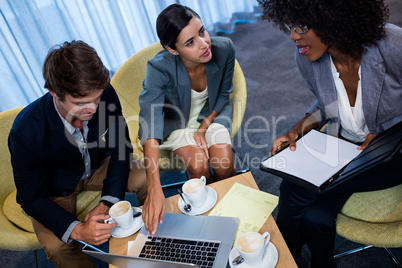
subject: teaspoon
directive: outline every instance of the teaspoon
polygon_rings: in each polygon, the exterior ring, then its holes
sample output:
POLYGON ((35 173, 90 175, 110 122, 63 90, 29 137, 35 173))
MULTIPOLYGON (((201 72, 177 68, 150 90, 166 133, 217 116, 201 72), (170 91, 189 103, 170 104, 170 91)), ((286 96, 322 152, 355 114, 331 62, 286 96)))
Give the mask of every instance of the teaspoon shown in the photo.
POLYGON ((184 198, 180 189, 178 189, 178 191, 180 195, 180 196, 182 199, 185 205, 183 207, 184 211, 188 213, 191 211, 191 205, 187 203, 186 202, 184 198))
POLYGON ((139 212, 135 212, 133 215, 133 218, 136 218, 142 215, 142 213, 140 210, 139 212))
POLYGON ((238 256, 237 257, 233 259, 232 264, 235 266, 240 264, 244 262, 244 258, 240 255, 238 256))

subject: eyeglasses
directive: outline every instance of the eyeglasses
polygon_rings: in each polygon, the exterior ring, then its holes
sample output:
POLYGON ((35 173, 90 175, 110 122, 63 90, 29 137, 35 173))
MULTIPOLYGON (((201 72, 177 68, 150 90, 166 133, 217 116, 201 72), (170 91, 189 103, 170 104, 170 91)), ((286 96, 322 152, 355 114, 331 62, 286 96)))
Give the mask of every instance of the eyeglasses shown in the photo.
POLYGON ((307 25, 292 25, 285 23, 284 24, 285 27, 290 33, 291 31, 292 30, 298 34, 303 34, 307 33, 310 29, 307 25))

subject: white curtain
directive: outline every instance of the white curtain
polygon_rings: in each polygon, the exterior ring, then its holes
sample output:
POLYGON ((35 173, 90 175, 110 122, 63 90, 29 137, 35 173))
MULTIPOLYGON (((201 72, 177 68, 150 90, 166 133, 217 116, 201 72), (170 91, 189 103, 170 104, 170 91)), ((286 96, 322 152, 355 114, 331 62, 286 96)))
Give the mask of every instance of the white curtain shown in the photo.
POLYGON ((46 91, 43 87, 42 67, 43 61, 48 51, 53 45, 72 40, 83 40, 96 49, 105 64, 113 74, 131 55, 143 48, 158 41, 156 33, 156 19, 158 14, 170 4, 177 3, 188 6, 195 10, 201 17, 207 30, 213 35, 221 31, 230 32, 237 21, 252 20, 257 1, 253 0, 184 0, 180 1, 170 0, 0 0, 0 111, 27 105, 34 100, 43 95, 46 91))

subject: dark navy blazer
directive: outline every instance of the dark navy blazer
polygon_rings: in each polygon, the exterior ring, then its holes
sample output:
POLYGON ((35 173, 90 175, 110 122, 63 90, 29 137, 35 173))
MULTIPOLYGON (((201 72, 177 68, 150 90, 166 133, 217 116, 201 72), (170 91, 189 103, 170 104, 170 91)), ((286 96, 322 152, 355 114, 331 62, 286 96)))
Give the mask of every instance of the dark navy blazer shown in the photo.
MULTIPOLYGON (((21 204, 24 211, 52 231, 61 239, 72 222, 78 219, 48 198, 70 195, 75 189, 81 177, 85 170, 83 158, 71 135, 66 131, 53 103, 53 97, 48 93, 26 107, 19 113, 15 120, 9 135, 9 146, 17 193, 17 202, 21 204)), ((108 86, 103 93, 95 115, 88 123, 89 130, 87 139, 92 168, 96 168, 106 156, 111 156, 106 178, 103 184, 102 196, 107 195, 123 199, 125 193, 130 166, 130 149, 125 145, 130 144, 127 127, 121 112, 121 107, 116 93, 112 86, 108 86)))

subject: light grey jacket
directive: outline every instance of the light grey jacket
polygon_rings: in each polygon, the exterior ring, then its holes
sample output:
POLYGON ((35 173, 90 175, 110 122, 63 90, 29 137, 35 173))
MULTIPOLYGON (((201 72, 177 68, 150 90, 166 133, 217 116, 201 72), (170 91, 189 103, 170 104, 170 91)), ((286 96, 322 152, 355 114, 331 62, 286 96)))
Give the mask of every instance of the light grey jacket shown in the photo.
MULTIPOLYGON (((367 125, 371 133, 379 133, 399 122, 402 121, 402 29, 392 24, 386 24, 387 36, 376 45, 374 45, 366 48, 362 56, 361 63, 361 81, 363 104, 363 111, 367 125)), ((317 61, 312 62, 308 61, 305 57, 300 55, 296 49, 295 61, 298 67, 309 88, 318 100, 308 112, 314 115, 320 123, 320 127, 329 122, 327 129, 328 133, 337 137, 340 129, 339 114, 337 100, 337 93, 331 69, 330 57, 328 53, 323 54, 317 61)))
MULTIPOLYGON (((188 73, 184 66, 180 56, 174 56, 165 49, 157 54, 153 59, 148 61, 146 76, 143 85, 143 89, 139 97, 140 111, 140 124, 139 135, 142 145, 148 139, 157 139, 161 142, 174 130, 185 128, 188 122, 191 106, 191 85, 188 73)), ((201 111, 198 119, 199 123, 215 109, 219 114, 214 121, 223 125, 231 132, 232 106, 229 95, 233 90, 233 84, 232 84, 235 60, 235 52, 233 43, 229 38, 221 37, 211 37, 211 43, 212 59, 205 64, 208 88, 208 98, 207 102, 201 111)))

